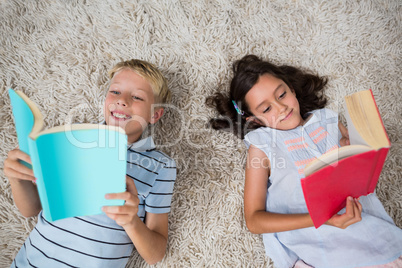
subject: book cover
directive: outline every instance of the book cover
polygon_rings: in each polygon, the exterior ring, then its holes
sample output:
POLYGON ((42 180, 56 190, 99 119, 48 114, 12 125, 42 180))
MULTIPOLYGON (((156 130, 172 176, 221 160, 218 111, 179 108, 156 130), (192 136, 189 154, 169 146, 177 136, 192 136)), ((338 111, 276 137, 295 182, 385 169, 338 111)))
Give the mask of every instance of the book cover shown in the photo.
POLYGON ((308 210, 316 228, 320 226, 346 206, 346 197, 351 196, 356 198, 363 195, 367 195, 374 192, 376 186, 390 146, 390 142, 387 135, 371 90, 368 90, 355 93, 345 98, 347 111, 346 117, 351 145, 343 147, 323 155, 305 167, 305 177, 301 181, 303 192, 308 210))
POLYGON ((109 205, 123 205, 124 201, 120 200, 108 200, 104 198, 105 194, 125 191, 127 137, 121 128, 97 124, 85 124, 65 125, 43 130, 43 118, 37 106, 22 92, 10 89, 9 91, 20 150, 30 155, 34 174, 37 179, 36 183, 44 215, 47 220, 52 221, 69 217, 100 214, 102 206, 109 205))

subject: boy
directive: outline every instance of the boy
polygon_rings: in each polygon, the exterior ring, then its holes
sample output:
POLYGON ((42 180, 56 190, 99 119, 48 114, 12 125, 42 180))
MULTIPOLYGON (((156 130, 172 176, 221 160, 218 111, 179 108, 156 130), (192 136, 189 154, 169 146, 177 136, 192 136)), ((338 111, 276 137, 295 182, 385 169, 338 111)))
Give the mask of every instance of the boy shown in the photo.
POLYGON ((38 215, 38 223, 18 253, 11 266, 12 267, 125 267, 134 245, 141 256, 151 265, 159 261, 165 256, 168 234, 168 215, 176 173, 175 161, 157 150, 151 137, 140 139, 147 125, 156 123, 163 115, 164 109, 156 104, 169 102, 171 95, 165 79, 158 69, 150 63, 138 60, 119 62, 110 72, 111 83, 106 96, 104 107, 105 124, 119 126, 125 130, 128 138, 127 161, 127 192, 106 194, 105 199, 120 199, 125 200, 124 206, 106 206, 102 208, 105 214, 63 219, 50 223, 43 217, 39 199, 32 170, 19 163, 19 159, 30 163, 29 156, 17 149, 10 152, 4 163, 4 173, 9 179, 15 204, 23 216, 30 217, 38 215))

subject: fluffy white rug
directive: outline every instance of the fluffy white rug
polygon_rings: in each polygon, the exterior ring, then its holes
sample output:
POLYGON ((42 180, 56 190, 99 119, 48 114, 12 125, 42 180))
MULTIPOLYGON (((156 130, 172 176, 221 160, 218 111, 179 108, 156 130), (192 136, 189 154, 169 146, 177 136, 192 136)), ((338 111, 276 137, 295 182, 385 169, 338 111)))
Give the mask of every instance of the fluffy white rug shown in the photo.
MULTIPOLYGON (((216 113, 204 105, 205 98, 221 86, 226 87, 231 77, 231 63, 248 53, 253 53, 278 63, 287 63, 311 69, 330 78, 327 94, 331 99, 330 107, 342 114, 344 110, 340 102, 345 94, 372 88, 392 144, 377 190, 379 197, 398 226, 402 227, 402 175, 401 109, 402 97, 401 48, 401 0, 368 0, 356 1, 340 0, 322 1, 318 0, 266 1, 195 0, 135 1, 124 0, 74 1, 24 1, 0 0, 0 162, 3 163, 8 151, 16 147, 17 143, 7 92, 10 87, 24 91, 41 107, 48 127, 73 122, 97 122, 101 120, 103 96, 107 83, 107 70, 121 59, 140 58, 155 63, 164 73, 174 94, 173 104, 154 134, 159 147, 177 160, 178 174, 170 217, 169 238, 167 256, 156 267, 274 267, 265 255, 260 236, 248 232, 243 217, 243 203, 244 165, 246 152, 242 142, 230 134, 212 131, 205 127, 207 120, 216 113)), ((23 218, 14 206, 8 181, 0 168, 0 267, 8 267, 37 220, 23 218)), ((135 252, 129 267, 148 267, 135 252)))

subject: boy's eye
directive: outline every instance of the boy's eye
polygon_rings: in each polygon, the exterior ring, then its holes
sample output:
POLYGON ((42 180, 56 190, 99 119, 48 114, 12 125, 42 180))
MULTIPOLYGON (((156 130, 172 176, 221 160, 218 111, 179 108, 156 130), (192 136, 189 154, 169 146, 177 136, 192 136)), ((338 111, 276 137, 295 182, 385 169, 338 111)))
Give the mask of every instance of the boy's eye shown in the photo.
POLYGON ((109 92, 113 94, 117 94, 115 95, 119 94, 119 92, 114 90, 110 90, 109 92))
POLYGON ((133 96, 132 98, 136 100, 143 100, 143 99, 137 96, 133 96))

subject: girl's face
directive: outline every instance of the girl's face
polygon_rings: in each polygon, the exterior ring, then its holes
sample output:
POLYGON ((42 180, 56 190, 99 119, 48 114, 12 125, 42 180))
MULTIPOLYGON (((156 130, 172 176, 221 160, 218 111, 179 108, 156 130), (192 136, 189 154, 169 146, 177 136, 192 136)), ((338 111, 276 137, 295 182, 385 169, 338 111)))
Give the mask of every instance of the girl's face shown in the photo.
POLYGON ((255 117, 251 118, 250 116, 247 120, 254 120, 261 125, 275 129, 282 130, 288 130, 293 129, 305 123, 300 114, 300 107, 294 91, 289 88, 285 82, 269 74, 265 74, 260 77, 258 81, 249 91, 245 96, 245 100, 250 110, 255 117))

